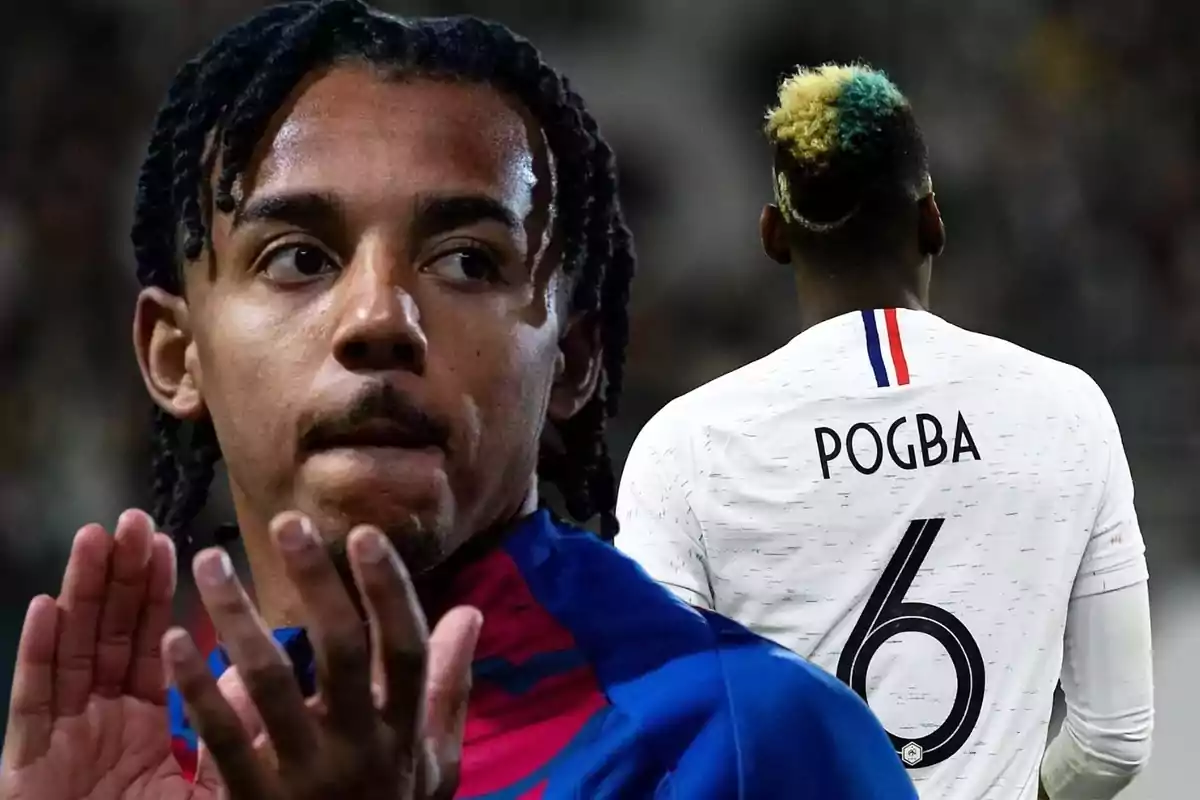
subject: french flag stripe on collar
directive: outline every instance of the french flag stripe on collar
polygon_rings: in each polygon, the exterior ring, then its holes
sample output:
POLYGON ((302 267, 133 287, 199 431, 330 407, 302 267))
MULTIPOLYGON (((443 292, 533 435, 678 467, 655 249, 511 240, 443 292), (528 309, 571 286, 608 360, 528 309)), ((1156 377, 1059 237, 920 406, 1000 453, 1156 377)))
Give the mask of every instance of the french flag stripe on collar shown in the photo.
POLYGON ((878 387, 909 385, 910 377, 902 340, 896 308, 877 310, 865 310, 861 312, 865 331, 867 354, 878 387))

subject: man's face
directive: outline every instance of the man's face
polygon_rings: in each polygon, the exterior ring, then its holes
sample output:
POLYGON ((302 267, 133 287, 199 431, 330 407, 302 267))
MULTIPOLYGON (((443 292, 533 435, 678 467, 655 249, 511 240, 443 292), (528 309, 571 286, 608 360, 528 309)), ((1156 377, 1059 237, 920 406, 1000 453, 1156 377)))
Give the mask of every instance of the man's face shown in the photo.
MULTIPOLYGON (((556 247, 550 240, 552 179, 541 132, 521 106, 487 86, 420 79, 393 80, 365 67, 338 67, 308 79, 271 123, 241 184, 238 211, 212 221, 212 257, 186 266, 186 308, 180 308, 180 387, 193 389, 195 410, 186 404, 188 393, 156 398, 181 416, 209 414, 217 432, 243 529, 263 530, 273 514, 293 508, 309 514, 326 538, 336 543, 356 524, 374 524, 388 532, 415 568, 434 563, 475 532, 527 510, 536 499, 534 478, 539 437, 561 363, 559 337, 564 328, 556 247)), ((155 344, 142 361, 153 374, 155 344)))

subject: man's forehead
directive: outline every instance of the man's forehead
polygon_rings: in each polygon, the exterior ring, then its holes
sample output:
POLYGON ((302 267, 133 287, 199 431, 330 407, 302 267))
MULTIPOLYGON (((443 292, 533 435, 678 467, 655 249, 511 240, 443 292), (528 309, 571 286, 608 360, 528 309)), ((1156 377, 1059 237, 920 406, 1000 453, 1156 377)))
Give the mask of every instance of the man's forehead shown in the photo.
POLYGON ((264 138, 251 192, 312 190, 352 197, 384 198, 438 192, 472 192, 495 196, 522 217, 531 212, 535 175, 535 152, 543 148, 541 134, 516 103, 486 85, 422 79, 392 79, 366 68, 338 68, 304 84, 264 138))

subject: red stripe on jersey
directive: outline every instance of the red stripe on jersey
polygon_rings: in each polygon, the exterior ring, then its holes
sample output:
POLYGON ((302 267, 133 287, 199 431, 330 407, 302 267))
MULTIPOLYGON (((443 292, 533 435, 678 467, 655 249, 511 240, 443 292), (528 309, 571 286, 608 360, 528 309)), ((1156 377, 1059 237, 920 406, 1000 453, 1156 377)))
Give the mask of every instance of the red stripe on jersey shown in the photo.
POLYGON ((893 308, 887 308, 884 313, 891 354, 895 369, 897 385, 905 385, 909 383, 909 373, 898 326, 897 311, 893 308))
MULTIPOLYGON (((583 663, 558 674, 535 675, 536 681, 518 694, 492 680, 476 679, 467 713, 458 797, 501 796, 519 800, 541 798, 544 787, 541 782, 517 796, 504 790, 551 764, 608 702, 590 665, 583 663)), ((475 655, 477 665, 488 658, 507 662, 514 674, 537 656, 576 648, 574 634, 539 603, 513 557, 501 548, 467 566, 453 579, 449 594, 458 603, 488 610, 488 621, 480 633, 475 655)))

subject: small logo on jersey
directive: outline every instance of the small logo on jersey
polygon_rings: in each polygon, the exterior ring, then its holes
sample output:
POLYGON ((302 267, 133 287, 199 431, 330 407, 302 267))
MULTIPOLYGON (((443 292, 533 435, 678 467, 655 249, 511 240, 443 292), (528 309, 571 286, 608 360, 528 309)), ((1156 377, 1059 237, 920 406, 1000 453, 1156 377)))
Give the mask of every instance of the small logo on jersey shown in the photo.
POLYGON ((908 742, 901 750, 901 757, 905 764, 910 767, 916 766, 923 760, 924 754, 922 747, 914 742, 908 742))
POLYGON ((830 479, 830 464, 843 455, 858 472, 865 475, 873 474, 880 468, 886 455, 901 470, 914 470, 919 466, 930 467, 938 465, 949 459, 953 464, 965 459, 981 460, 979 452, 962 412, 957 415, 952 450, 945 437, 943 423, 932 414, 920 413, 915 416, 915 425, 910 427, 908 417, 901 417, 890 424, 883 437, 872 423, 860 422, 852 425, 843 436, 830 427, 814 428, 819 461, 824 479, 830 479))

